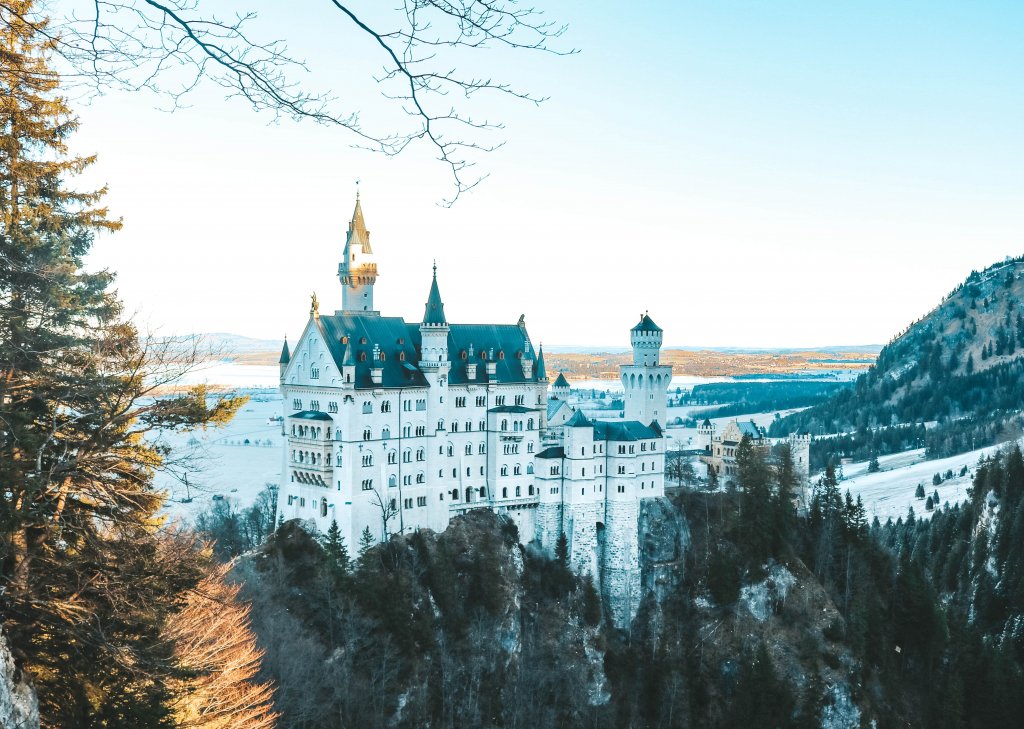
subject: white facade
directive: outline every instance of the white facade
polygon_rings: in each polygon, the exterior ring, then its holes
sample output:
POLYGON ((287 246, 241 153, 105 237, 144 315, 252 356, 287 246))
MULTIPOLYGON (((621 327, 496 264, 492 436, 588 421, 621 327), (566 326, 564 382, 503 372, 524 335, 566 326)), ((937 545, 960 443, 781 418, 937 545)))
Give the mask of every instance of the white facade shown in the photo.
POLYGON ((551 553, 562 531, 568 537, 572 564, 579 572, 592 574, 606 597, 616 624, 628 624, 639 603, 638 517, 640 500, 664 495, 664 404, 671 369, 658 364, 661 334, 641 336, 643 354, 623 370, 623 381, 651 397, 635 410, 647 418, 594 422, 550 403, 542 352, 535 356, 523 319, 511 325, 464 325, 448 323, 434 273, 422 323, 382 316, 371 308, 377 265, 367 263, 369 237, 358 200, 339 271, 343 287, 343 308, 332 315, 321 315, 315 299, 306 327, 293 350, 283 347, 281 367, 285 445, 279 511, 285 518, 310 520, 323 532, 336 520, 350 551, 367 529, 375 540, 421 528, 443 530, 453 515, 481 506, 506 514, 516 522, 523 544, 534 541, 551 553), (557 424, 548 426, 549 412, 555 412, 557 424))

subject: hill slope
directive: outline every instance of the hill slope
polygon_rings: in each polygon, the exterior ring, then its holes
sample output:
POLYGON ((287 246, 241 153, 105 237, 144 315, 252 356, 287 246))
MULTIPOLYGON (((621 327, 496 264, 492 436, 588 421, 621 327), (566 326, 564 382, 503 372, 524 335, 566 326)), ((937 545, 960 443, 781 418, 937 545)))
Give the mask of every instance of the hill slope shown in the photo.
MULTIPOLYGON (((1007 425, 1015 429, 1024 398, 1024 258, 1010 259, 971 275, 927 315, 910 326, 881 350, 876 364, 859 377, 855 387, 819 405, 774 423, 771 434, 780 436, 799 429, 819 434, 858 431, 892 425, 938 421, 939 427, 928 431, 929 455, 945 455, 987 444, 1006 435, 1007 425)), ((907 429, 908 438, 920 439, 919 429, 907 429)), ((894 447, 926 444, 908 442, 894 447)))

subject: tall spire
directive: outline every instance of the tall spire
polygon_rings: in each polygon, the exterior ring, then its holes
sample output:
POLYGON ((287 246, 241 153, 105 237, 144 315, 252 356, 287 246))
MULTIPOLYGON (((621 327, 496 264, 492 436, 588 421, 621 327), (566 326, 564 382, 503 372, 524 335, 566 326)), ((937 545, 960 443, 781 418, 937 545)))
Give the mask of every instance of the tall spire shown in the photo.
POLYGON ((547 379, 544 361, 543 348, 542 343, 539 348, 536 372, 537 381, 546 381, 547 379))
POLYGON ((435 262, 433 268, 433 277, 429 295, 426 304, 423 324, 436 325, 448 325, 444 313, 444 308, 437 282, 437 267, 435 262))
POLYGON ((357 192, 355 207, 348 228, 348 244, 351 245, 357 242, 361 245, 361 252, 367 254, 372 253, 372 249, 370 245, 370 234, 366 227, 363 214, 361 207, 361 203, 358 191, 357 192))
POLYGON ((370 234, 366 227, 361 206, 358 190, 355 205, 348 229, 342 259, 338 268, 339 279, 343 287, 342 311, 351 313, 358 312, 375 313, 373 302, 373 286, 377 277, 377 267, 370 244, 370 234))
POLYGON ((283 346, 279 360, 279 364, 288 364, 290 361, 290 353, 286 335, 285 337, 283 346))

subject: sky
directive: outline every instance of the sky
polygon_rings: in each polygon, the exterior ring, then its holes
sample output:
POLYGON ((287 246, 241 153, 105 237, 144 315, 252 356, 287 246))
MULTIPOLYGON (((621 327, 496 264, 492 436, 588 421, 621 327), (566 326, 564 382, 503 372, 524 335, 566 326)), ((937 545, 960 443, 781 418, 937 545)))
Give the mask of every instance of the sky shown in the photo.
MULTIPOLYGON (((476 107, 504 123, 502 148, 478 159, 488 179, 449 208, 438 204, 451 193, 446 170, 422 144, 392 159, 351 146, 357 141, 342 129, 269 118, 210 87, 200 88, 188 108, 168 113, 150 93, 114 93, 76 103, 82 124, 74 149, 99 155, 84 181, 109 184, 108 204, 125 228, 98 241, 88 264, 115 270, 120 296, 145 327, 168 333, 227 332, 262 338, 298 337, 306 322, 313 290, 327 312, 342 305, 337 269, 358 181, 380 273, 374 293, 379 311, 414 321, 422 316, 434 260, 449 322, 515 322, 524 313, 532 339, 553 345, 622 346, 644 310, 665 330, 665 344, 685 346, 790 347, 883 343, 931 308, 973 270, 1024 252, 1024 4, 1011 2, 621 2, 537 0, 551 18, 570 25, 562 46, 581 50, 567 57, 528 53, 463 56, 462 68, 479 67, 549 100, 538 106, 495 98, 476 107)), ((378 50, 323 3, 294 9, 267 2, 253 30, 281 38, 310 64, 301 82, 330 91, 371 123, 401 124, 401 111, 380 96, 371 80, 383 62, 378 50)))

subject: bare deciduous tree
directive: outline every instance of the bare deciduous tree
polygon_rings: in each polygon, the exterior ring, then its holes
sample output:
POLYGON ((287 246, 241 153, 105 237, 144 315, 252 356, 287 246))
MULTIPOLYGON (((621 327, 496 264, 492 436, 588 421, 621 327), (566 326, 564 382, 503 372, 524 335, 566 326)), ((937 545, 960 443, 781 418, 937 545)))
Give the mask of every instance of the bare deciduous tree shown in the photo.
MULTIPOLYGON (((575 54, 575 49, 558 47, 567 26, 547 20, 541 10, 509 0, 403 0, 394 7, 361 7, 354 2, 327 0, 321 15, 324 25, 342 21, 343 41, 368 40, 378 59, 367 59, 364 75, 373 78, 394 111, 386 128, 362 124, 359 113, 329 91, 315 89, 296 79, 310 70, 283 38, 261 39, 255 11, 244 8, 222 15, 206 0, 57 0, 45 9, 56 17, 49 28, 29 17, 54 40, 56 53, 65 61, 64 84, 75 83, 95 94, 110 89, 151 90, 167 98, 175 108, 186 103, 191 93, 205 83, 222 87, 228 97, 240 97, 256 111, 344 128, 354 135, 357 145, 389 155, 397 155, 417 141, 428 144, 451 174, 455 192, 444 201, 448 205, 487 176, 473 171, 478 154, 494 150, 504 143, 493 134, 504 128, 501 122, 474 113, 473 97, 493 94, 539 104, 546 98, 492 76, 483 66, 485 59, 500 63, 509 51, 534 51, 559 55, 575 54)), ((0 6, 14 12, 12 0, 0 0, 0 6)))

